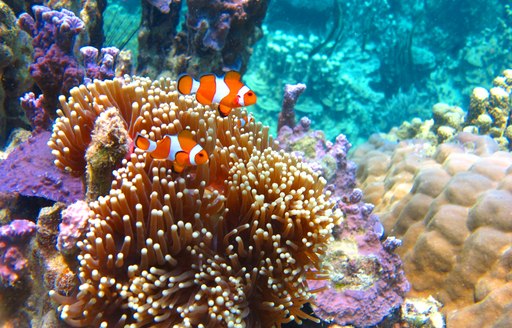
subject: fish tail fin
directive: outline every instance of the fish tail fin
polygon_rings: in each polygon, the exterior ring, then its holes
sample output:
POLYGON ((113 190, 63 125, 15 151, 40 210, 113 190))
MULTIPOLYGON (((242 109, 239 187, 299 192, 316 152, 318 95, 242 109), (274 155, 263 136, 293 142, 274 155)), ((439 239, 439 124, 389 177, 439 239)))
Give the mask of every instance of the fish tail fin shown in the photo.
POLYGON ((151 148, 152 142, 151 140, 146 137, 145 137, 139 133, 138 132, 135 138, 134 143, 136 147, 142 150, 147 151, 151 148))
POLYGON ((197 91, 199 87, 199 82, 193 79, 190 75, 184 74, 178 78, 177 87, 178 85, 178 91, 182 94, 188 95, 189 94, 197 92, 197 91))

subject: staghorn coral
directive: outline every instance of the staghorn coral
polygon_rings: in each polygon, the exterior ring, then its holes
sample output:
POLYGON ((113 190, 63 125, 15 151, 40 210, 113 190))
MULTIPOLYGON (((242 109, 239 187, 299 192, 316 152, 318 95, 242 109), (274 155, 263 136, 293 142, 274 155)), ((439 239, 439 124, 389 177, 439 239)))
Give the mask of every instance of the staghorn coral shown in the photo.
POLYGON ((115 173, 110 193, 91 204, 90 229, 79 246, 81 250, 79 277, 81 284, 77 296, 68 297, 52 291, 52 297, 61 304, 61 317, 72 326, 110 326, 131 324, 135 327, 200 326, 228 326, 269 327, 310 317, 300 309, 304 304, 313 300, 306 279, 321 279, 321 257, 325 253, 333 225, 341 220, 341 212, 333 209, 329 191, 324 194, 325 180, 294 156, 277 150, 265 127, 254 123, 238 128, 238 118, 243 114, 237 109, 229 117, 221 118, 211 107, 199 105, 192 97, 178 95, 173 81, 163 79, 156 81, 138 78, 93 83, 73 89, 67 103, 61 98, 62 110, 56 123, 51 144, 57 156, 59 166, 82 173, 85 165, 83 157, 95 118, 108 108, 116 108, 124 119, 129 136, 139 132, 155 140, 188 128, 210 156, 208 164, 192 168, 178 175, 170 170, 169 162, 156 160, 136 149, 115 173))
POLYGON ((362 146, 354 152, 354 159, 359 165, 358 177, 360 185, 365 192, 366 200, 376 204, 375 212, 379 215, 387 233, 403 239, 403 246, 397 251, 404 261, 404 269, 412 287, 409 296, 416 297, 433 296, 444 305, 442 312, 446 315, 448 327, 498 327, 509 320, 511 314, 510 251, 512 244, 510 221, 512 210, 512 156, 510 152, 499 151, 498 144, 488 136, 478 136, 462 132, 452 141, 433 147, 424 141, 409 140, 391 144, 374 137, 369 144, 362 146))

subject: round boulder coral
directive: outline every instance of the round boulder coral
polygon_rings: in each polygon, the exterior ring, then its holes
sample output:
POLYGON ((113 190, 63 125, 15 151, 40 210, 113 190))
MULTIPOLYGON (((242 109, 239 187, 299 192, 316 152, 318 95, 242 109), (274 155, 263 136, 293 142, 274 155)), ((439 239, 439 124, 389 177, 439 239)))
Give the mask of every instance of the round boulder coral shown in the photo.
POLYGON ((455 138, 455 142, 438 145, 433 156, 422 150, 430 148, 419 141, 405 141, 386 148, 375 142, 356 150, 354 160, 360 164, 360 184, 377 206, 375 210, 380 216, 387 233, 403 239, 403 246, 397 250, 403 259, 406 275, 412 286, 410 296, 427 297, 431 294, 444 305, 443 311, 447 317, 447 325, 455 327, 481 327, 504 322, 512 315, 510 308, 512 301, 510 294, 510 249, 512 245, 511 225, 512 201, 512 153, 498 151, 498 145, 488 137, 461 133, 455 138), (380 158, 378 162, 371 158, 380 158))

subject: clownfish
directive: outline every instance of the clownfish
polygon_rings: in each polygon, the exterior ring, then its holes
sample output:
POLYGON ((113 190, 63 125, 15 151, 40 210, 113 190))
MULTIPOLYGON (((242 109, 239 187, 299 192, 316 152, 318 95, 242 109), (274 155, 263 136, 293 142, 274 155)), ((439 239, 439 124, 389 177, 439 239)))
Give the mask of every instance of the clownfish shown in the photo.
POLYGON ((214 103, 219 104, 219 112, 222 117, 228 116, 232 109, 255 104, 257 99, 256 94, 244 84, 240 81, 241 75, 235 71, 231 71, 226 73, 223 77, 218 77, 213 74, 203 75, 198 82, 189 75, 183 75, 178 78, 178 91, 182 94, 186 95, 195 93, 197 101, 204 105, 210 105, 214 103))
POLYGON ((245 126, 254 121, 254 119, 252 115, 244 115, 238 119, 237 122, 237 127, 240 128, 244 127, 245 126))
POLYGON ((155 142, 146 137, 145 137, 138 133, 135 138, 134 143, 136 147, 148 153, 151 158, 158 159, 165 159, 173 162, 173 170, 178 173, 181 173, 186 167, 200 165, 206 163, 208 160, 208 155, 204 149, 195 141, 191 132, 187 130, 184 130, 176 135, 166 135, 160 140, 155 142))

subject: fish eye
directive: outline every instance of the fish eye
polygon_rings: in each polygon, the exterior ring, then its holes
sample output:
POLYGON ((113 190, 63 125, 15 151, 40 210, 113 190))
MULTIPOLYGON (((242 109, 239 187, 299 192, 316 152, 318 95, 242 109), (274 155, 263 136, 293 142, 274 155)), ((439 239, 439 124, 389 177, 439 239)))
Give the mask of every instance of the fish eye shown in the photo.
POLYGON ((250 91, 246 94, 251 97, 255 94, 251 91, 250 91))

